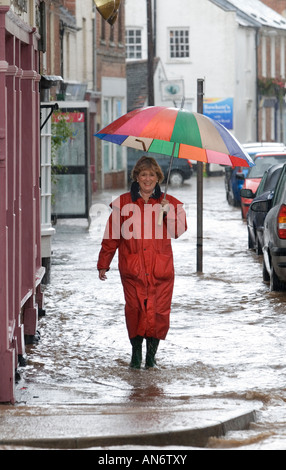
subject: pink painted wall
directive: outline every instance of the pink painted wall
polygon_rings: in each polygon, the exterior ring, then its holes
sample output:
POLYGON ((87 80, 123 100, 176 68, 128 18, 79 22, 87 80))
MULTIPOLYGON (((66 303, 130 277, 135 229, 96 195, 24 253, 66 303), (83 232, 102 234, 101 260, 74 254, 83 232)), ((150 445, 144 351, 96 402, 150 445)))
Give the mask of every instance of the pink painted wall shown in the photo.
POLYGON ((25 354, 24 335, 33 336, 37 333, 38 309, 42 302, 40 286, 44 271, 41 265, 40 192, 39 184, 40 170, 40 123, 39 70, 36 33, 9 11, 9 7, 0 6, 0 259, 0 402, 15 402, 15 373, 19 357, 25 354))

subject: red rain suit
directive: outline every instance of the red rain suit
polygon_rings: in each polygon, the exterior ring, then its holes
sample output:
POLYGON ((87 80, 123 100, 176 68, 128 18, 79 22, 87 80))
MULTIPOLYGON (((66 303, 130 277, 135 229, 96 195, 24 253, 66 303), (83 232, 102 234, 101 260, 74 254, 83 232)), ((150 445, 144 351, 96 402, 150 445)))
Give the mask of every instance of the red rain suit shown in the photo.
POLYGON ((116 251, 118 248, 118 265, 123 287, 125 299, 125 315, 128 334, 130 339, 138 336, 165 339, 169 328, 169 321, 174 280, 173 254, 171 244, 171 238, 177 238, 187 229, 186 216, 182 203, 170 195, 166 196, 170 208, 168 214, 164 217, 162 225, 158 226, 158 218, 161 207, 160 203, 164 195, 159 191, 158 199, 152 196, 146 204, 141 196, 134 197, 130 191, 120 196, 110 205, 113 210, 107 223, 98 260, 98 269, 108 269, 116 251))

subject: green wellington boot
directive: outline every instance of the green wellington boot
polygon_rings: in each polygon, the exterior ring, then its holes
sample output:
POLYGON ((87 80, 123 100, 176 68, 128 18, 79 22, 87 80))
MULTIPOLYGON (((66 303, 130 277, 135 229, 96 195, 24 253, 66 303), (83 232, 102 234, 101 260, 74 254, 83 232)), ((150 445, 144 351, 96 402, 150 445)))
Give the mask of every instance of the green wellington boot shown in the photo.
POLYGON ((131 360, 130 367, 136 369, 140 369, 142 360, 142 347, 143 337, 139 336, 135 336, 137 337, 131 339, 130 341, 132 346, 132 355, 131 360))
POLYGON ((155 366, 156 364, 155 356, 158 348, 159 342, 160 340, 156 338, 148 337, 150 338, 146 338, 147 346, 146 360, 145 367, 147 368, 151 368, 155 366))

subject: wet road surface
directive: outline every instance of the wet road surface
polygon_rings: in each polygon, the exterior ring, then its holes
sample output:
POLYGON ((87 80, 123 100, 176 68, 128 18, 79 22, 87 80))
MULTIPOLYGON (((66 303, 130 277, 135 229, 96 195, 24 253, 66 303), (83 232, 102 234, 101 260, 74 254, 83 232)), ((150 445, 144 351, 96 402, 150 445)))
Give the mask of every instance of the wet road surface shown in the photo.
POLYGON ((161 342, 157 353, 158 369, 133 371, 128 368, 131 349, 124 322, 124 299, 115 257, 106 282, 98 281, 96 263, 108 211, 108 205, 121 191, 105 191, 96 195, 91 212, 91 223, 88 229, 86 221, 74 220, 58 221, 53 244, 51 283, 45 290, 46 316, 39 321, 40 342, 28 348, 28 365, 20 371, 22 378, 18 388, 31 384, 49 384, 63 390, 67 387, 82 398, 97 404, 137 404, 153 407, 187 405, 195 396, 206 400, 237 399, 262 404, 251 430, 228 433, 225 438, 209 440, 208 448, 269 449, 286 449, 286 418, 285 355, 286 325, 285 312, 286 292, 272 293, 262 279, 261 258, 247 249, 247 230, 239 209, 229 206, 226 201, 223 177, 204 178, 204 217, 203 274, 196 274, 196 177, 180 188, 170 188, 169 192, 185 203, 189 229, 180 239, 173 241, 176 276, 172 307, 170 330, 166 340, 161 342))

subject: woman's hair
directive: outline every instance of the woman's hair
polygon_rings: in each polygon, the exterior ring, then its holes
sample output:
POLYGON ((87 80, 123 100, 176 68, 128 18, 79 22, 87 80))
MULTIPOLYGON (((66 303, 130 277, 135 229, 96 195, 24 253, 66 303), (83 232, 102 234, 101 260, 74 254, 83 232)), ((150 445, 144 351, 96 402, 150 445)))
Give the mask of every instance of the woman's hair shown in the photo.
POLYGON ((158 182, 160 183, 164 180, 164 176, 163 172, 161 168, 157 162, 153 157, 143 156, 137 161, 137 162, 133 169, 131 173, 131 178, 136 182, 140 172, 145 170, 148 169, 152 169, 156 174, 158 178, 158 182))

